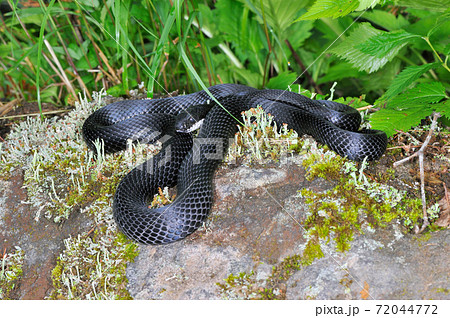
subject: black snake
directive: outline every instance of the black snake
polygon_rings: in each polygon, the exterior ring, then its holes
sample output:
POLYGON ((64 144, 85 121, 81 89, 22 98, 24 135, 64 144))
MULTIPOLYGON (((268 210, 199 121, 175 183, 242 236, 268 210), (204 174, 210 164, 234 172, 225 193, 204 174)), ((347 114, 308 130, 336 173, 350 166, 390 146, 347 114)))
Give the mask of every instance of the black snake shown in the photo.
POLYGON ((375 160, 381 157, 387 147, 387 138, 385 133, 381 131, 364 129, 358 131, 361 121, 361 116, 356 110, 346 105, 330 101, 313 100, 295 93, 278 90, 260 90, 237 84, 219 84, 208 89, 224 108, 214 102, 205 91, 170 98, 147 100, 127 100, 110 104, 96 111, 84 122, 82 130, 84 138, 89 148, 95 149, 94 141, 98 139, 104 141, 104 152, 109 153, 125 149, 129 139, 143 143, 151 143, 159 140, 163 142, 162 150, 153 158, 135 168, 120 181, 115 194, 113 208, 114 217, 119 227, 129 238, 144 244, 164 244, 173 242, 184 238, 199 228, 208 216, 213 200, 212 176, 226 152, 229 141, 237 131, 237 119, 241 118, 242 111, 260 105, 266 112, 272 114, 279 128, 285 122, 289 128, 296 130, 299 135, 306 134, 310 135, 339 154, 355 161, 375 160), (177 131, 176 126, 180 124, 176 117, 184 117, 187 112, 199 117, 206 116, 197 137, 194 140, 191 133, 177 131), (158 193, 158 188, 171 187, 177 185, 177 197, 170 205, 150 210, 148 200, 158 193))

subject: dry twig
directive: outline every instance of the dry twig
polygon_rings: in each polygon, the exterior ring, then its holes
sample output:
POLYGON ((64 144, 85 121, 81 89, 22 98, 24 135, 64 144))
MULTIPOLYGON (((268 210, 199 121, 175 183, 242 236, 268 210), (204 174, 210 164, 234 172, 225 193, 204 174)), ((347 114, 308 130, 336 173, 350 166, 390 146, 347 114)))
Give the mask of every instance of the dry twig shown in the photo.
POLYGON ((434 112, 433 117, 429 132, 424 142, 421 147, 417 152, 410 156, 394 163, 393 166, 394 168, 408 161, 417 156, 419 157, 420 180, 421 182, 421 193, 423 213, 423 223, 420 229, 416 225, 415 232, 417 234, 422 233, 429 224, 427 212, 425 192, 425 185, 424 178, 425 180, 424 171, 424 156, 425 150, 428 145, 430 141, 434 131, 437 125, 437 119, 441 116, 439 112, 434 112))

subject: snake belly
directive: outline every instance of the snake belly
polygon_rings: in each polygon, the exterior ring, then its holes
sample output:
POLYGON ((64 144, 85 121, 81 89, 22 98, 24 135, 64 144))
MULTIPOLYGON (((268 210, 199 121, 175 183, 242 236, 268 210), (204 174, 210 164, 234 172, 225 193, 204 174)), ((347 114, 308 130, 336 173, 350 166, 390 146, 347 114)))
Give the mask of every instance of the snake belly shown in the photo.
POLYGON ((340 155, 356 161, 379 159, 386 150, 387 138, 385 133, 377 130, 359 129, 361 117, 356 110, 346 105, 330 101, 312 100, 302 95, 280 90, 259 90, 239 84, 219 84, 208 89, 220 104, 213 101, 205 91, 171 98, 148 100, 130 100, 113 103, 94 112, 83 124, 83 136, 89 148, 95 149, 95 140, 101 140, 106 153, 118 151, 126 148, 127 140, 151 143, 159 140, 163 142, 161 151, 154 157, 136 167, 123 178, 118 186, 114 197, 113 210, 114 218, 120 230, 129 238, 139 243, 155 245, 171 243, 184 238, 199 228, 207 218, 213 204, 213 175, 227 151, 229 141, 237 131, 237 120, 243 111, 260 106, 273 116, 277 125, 287 124, 288 128, 296 130, 299 135, 309 134, 319 142, 327 145, 340 155), (176 116, 194 106, 203 105, 208 111, 198 134, 194 140, 191 133, 176 132, 176 116), (171 187, 177 185, 177 198, 169 205, 154 209, 148 208, 149 200, 158 192, 158 188, 171 187))

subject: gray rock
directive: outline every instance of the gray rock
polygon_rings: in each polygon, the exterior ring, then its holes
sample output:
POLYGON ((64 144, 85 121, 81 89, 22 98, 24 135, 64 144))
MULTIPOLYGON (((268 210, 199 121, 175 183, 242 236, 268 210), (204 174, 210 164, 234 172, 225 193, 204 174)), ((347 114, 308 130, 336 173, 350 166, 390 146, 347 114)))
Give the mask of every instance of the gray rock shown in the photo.
POLYGON ((130 264, 127 271, 127 275, 129 279, 129 292, 136 299, 218 299, 216 282, 220 282, 222 278, 234 273, 250 270, 253 263, 249 255, 242 255, 237 249, 230 246, 226 247, 219 246, 215 247, 207 246, 201 243, 195 244, 185 244, 181 242, 165 247, 142 247, 140 254, 134 264, 130 264))
MULTIPOLYGON (((232 274, 236 277, 243 272, 251 276, 251 286, 240 286, 249 289, 249 293, 238 293, 236 298, 251 298, 257 294, 249 295, 252 288, 254 292, 265 288, 272 273, 272 268, 289 256, 301 254, 306 242, 301 224, 306 217, 307 207, 297 193, 303 186, 318 191, 325 191, 333 185, 321 179, 308 181, 304 178, 305 170, 297 164, 289 164, 279 168, 257 169, 241 166, 234 169, 221 169, 215 179, 215 206, 205 226, 183 241, 169 245, 153 247, 140 246, 140 254, 134 263, 128 266, 129 291, 135 299, 214 299, 225 297, 216 283, 222 283, 232 274)), ((432 232, 430 240, 422 242, 419 238, 401 233, 398 226, 393 224, 384 229, 365 228, 363 235, 356 236, 349 251, 345 253, 338 253, 333 244, 322 244, 325 256, 298 271, 282 284, 271 287, 284 293, 286 299, 423 299, 448 299, 449 231, 432 232), (368 295, 360 292, 368 286, 368 295)))
POLYGON ((448 267, 450 263, 449 250, 450 232, 446 230, 431 234, 431 238, 422 242, 420 238, 409 235, 397 238, 393 234, 397 231, 396 226, 383 230, 377 229, 377 232, 358 236, 352 243, 351 249, 346 253, 327 252, 324 257, 294 274, 287 282, 286 297, 290 299, 361 299, 363 289, 369 287, 365 299, 449 299, 448 291, 450 288, 448 267))
MULTIPOLYGON (((333 183, 322 179, 306 180, 304 169, 296 161, 279 165, 273 164, 263 168, 251 168, 240 166, 230 169, 224 166, 215 174, 215 205, 205 226, 186 239, 169 245, 153 247, 140 246, 140 255, 128 266, 127 272, 129 293, 136 299, 190 299, 257 298, 260 291, 270 288, 282 298, 293 299, 449 299, 449 231, 445 230, 417 236, 403 234, 398 226, 392 224, 384 229, 364 228, 364 234, 355 236, 347 253, 337 253, 333 244, 323 244, 324 257, 314 261, 312 265, 300 269, 287 279, 272 283, 273 269, 288 257, 301 254, 306 242, 302 225, 308 214, 308 208, 298 194, 298 190, 306 187, 316 192, 325 191, 333 187, 333 183), (237 285, 232 292, 225 292, 217 283, 226 285, 231 282, 237 285), (241 273, 246 273, 245 279, 226 279, 233 275, 238 278, 241 273)), ((63 239, 91 228, 93 224, 82 214, 76 213, 61 226, 43 218, 37 224, 34 219, 35 211, 23 203, 26 199, 21 173, 14 173, 10 181, 0 181, 0 239, 2 250, 18 245, 25 251, 24 275, 19 288, 13 296, 18 299, 43 299, 51 288, 51 271, 56 264, 56 258, 63 249, 63 239)))

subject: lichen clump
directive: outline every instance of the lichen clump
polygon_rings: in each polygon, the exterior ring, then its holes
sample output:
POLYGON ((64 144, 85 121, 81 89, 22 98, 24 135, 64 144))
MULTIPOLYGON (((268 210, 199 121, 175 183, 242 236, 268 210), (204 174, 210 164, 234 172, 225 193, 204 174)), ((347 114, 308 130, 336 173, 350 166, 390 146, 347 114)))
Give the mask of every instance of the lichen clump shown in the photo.
POLYGON ((71 213, 78 212, 86 214, 94 226, 89 230, 82 232, 76 237, 69 237, 64 240, 65 249, 57 259, 57 265, 52 273, 54 289, 51 294, 51 299, 116 299, 131 298, 126 289, 127 282, 125 272, 126 264, 134 259, 138 252, 137 245, 119 233, 112 218, 112 199, 118 182, 129 170, 156 152, 158 146, 132 145, 124 152, 112 155, 104 155, 102 143, 97 143, 94 153, 89 150, 82 139, 81 128, 84 121, 94 110, 103 105, 102 99, 103 93, 94 94, 94 102, 88 102, 86 98, 81 98, 81 102, 75 104, 75 109, 60 119, 42 120, 38 118, 29 118, 16 126, 0 149, 1 171, 3 176, 7 177, 17 169, 24 170, 24 184, 27 189, 28 201, 24 203, 34 206, 36 222, 43 216, 59 223, 69 218, 71 213))
POLYGON ((119 234, 113 241, 103 241, 99 242, 90 238, 83 237, 79 235, 75 238, 69 238, 63 241, 66 248, 59 258, 56 266, 52 272, 52 276, 54 288, 49 298, 52 299, 132 299, 126 288, 127 282, 125 270, 127 263, 134 260, 138 253, 137 247, 134 243, 130 243, 123 235, 119 234))
POLYGON ((279 128, 274 121, 273 116, 266 114, 262 108, 258 106, 242 113, 242 118, 244 126, 239 126, 239 130, 235 137, 234 142, 230 147, 227 157, 225 160, 226 163, 234 162, 237 158, 244 159, 242 164, 249 164, 263 161, 264 159, 275 160, 279 160, 291 155, 301 149, 301 140, 296 132, 288 129, 287 125, 283 125, 279 128))
POLYGON ((17 283, 21 277, 23 273, 24 252, 20 247, 16 246, 15 251, 11 253, 7 253, 6 248, 0 256, 0 299, 10 299, 10 294, 15 288, 17 283))

